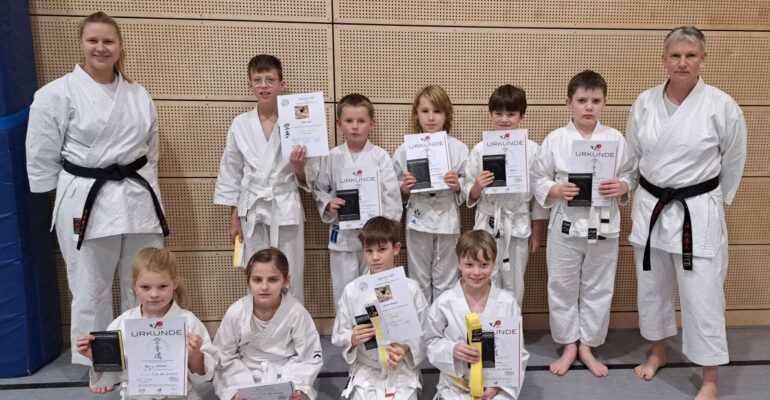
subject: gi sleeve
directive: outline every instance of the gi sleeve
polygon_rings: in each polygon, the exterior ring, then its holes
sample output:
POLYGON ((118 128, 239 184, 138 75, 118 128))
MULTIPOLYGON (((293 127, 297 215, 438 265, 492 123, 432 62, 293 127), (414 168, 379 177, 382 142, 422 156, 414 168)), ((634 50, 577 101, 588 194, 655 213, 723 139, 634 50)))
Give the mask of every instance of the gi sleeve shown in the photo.
POLYGON ((377 156, 377 162, 379 169, 379 175, 381 192, 382 210, 383 216, 389 219, 399 221, 401 220, 403 209, 401 199, 400 188, 393 161, 383 149, 377 156))
POLYGON ((552 144, 553 136, 549 135, 544 141, 532 168, 531 177, 534 185, 533 190, 533 194, 538 203, 544 208, 549 208, 553 207, 554 203, 553 199, 548 199, 548 194, 552 186, 556 184, 555 177, 555 160, 553 155, 552 148, 556 144, 552 144))
POLYGON ((727 204, 731 204, 737 191, 742 176, 747 155, 746 153, 747 139, 747 129, 743 113, 737 104, 731 101, 728 106, 728 110, 725 112, 727 116, 723 127, 719 131, 719 145, 721 153, 721 170, 719 176, 720 183, 724 201, 727 204))
POLYGON ((204 359, 204 374, 201 375, 188 371, 188 375, 192 384, 198 384, 209 381, 213 378, 214 371, 216 367, 216 359, 217 351, 215 347, 214 347, 207 330, 203 324, 195 315, 190 312, 188 316, 187 321, 191 332, 200 336, 202 340, 201 352, 203 353, 204 359))
POLYGON ((243 177, 244 158, 238 147, 235 135, 235 120, 227 133, 226 143, 220 163, 220 169, 215 186, 214 197, 214 204, 237 207, 239 202, 241 181, 243 177))
POLYGON ((469 151, 467 145, 455 138, 455 140, 448 143, 454 142, 453 149, 450 153, 451 160, 450 161, 452 170, 458 174, 458 178, 460 189, 459 193, 455 193, 455 199, 459 207, 461 205, 466 201, 467 197, 465 190, 463 190, 467 183, 466 167, 467 167, 469 151))
POLYGON ((60 160, 63 143, 69 120, 68 111, 69 101, 58 97, 43 88, 36 93, 30 110, 25 147, 26 145, 27 172, 31 192, 38 193, 46 192, 56 189, 58 181, 58 175, 62 168, 60 160))
POLYGON ((297 318, 291 330, 292 334, 292 341, 294 345, 295 355, 291 356, 283 368, 281 378, 293 382, 296 390, 299 390, 305 393, 309 393, 317 376, 323 365, 323 359, 319 335, 311 317, 306 310, 302 309, 300 305, 295 308, 297 318))
POLYGON ((449 338, 448 325, 448 320, 445 312, 452 312, 451 305, 443 304, 443 301, 434 301, 428 312, 428 329, 425 337, 427 344, 427 357, 430 363, 446 374, 457 377, 462 377, 467 372, 467 367, 465 363, 455 360, 453 354, 454 347, 457 343, 449 338))
POLYGON ((238 347, 240 339, 241 322, 240 320, 240 300, 230 306, 221 323, 214 340, 214 345, 217 350, 217 357, 218 361, 217 366, 214 372, 214 385, 217 396, 222 399, 232 399, 238 391, 231 387, 243 385, 254 385, 255 383, 251 372, 241 359, 241 355, 238 351, 238 347))
POLYGON ((329 224, 334 223, 337 219, 337 214, 328 211, 327 207, 336 194, 333 178, 331 157, 332 155, 322 157, 319 163, 319 170, 313 188, 313 193, 318 211, 322 222, 329 224))
POLYGON ((157 182, 158 172, 158 164, 159 142, 159 136, 157 111, 153 101, 150 98, 150 108, 151 124, 147 144, 147 158, 155 179, 157 182))
POLYGON ((638 179, 638 164, 635 155, 630 150, 628 145, 624 139, 620 136, 618 150, 618 156, 617 179, 626 183, 628 187, 628 192, 619 198, 617 203, 621 206, 627 204, 630 199, 630 194, 636 187, 638 179))
POLYGON ((422 337, 410 340, 407 344, 410 348, 411 356, 406 358, 406 366, 410 369, 414 369, 418 368, 420 363, 426 358, 426 343, 424 339, 428 328, 427 317, 429 306, 422 292, 416 284, 414 287, 409 287, 413 292, 413 300, 421 326, 423 333, 422 337))
POLYGON ((465 185, 462 187, 465 194, 466 201, 466 205, 468 208, 472 208, 476 206, 484 194, 483 189, 478 198, 474 199, 471 199, 470 194, 472 188, 475 183, 476 178, 482 173, 482 148, 478 146, 472 149, 469 154, 465 170, 465 185))
POLYGON ((351 341, 353 328, 354 314, 354 308, 348 298, 349 295, 347 290, 344 290, 342 296, 339 301, 337 312, 334 323, 331 341, 336 346, 342 348, 342 357, 348 364, 352 365, 356 360, 357 349, 353 348, 351 341))
MULTIPOLYGON (((404 176, 404 172, 407 170, 406 165, 406 154, 405 145, 402 143, 396 150, 393 155, 392 159, 397 182, 398 186, 399 194, 401 193, 401 187, 403 183, 404 176)), ((406 202, 408 198, 406 199, 402 198, 402 202, 406 202)))

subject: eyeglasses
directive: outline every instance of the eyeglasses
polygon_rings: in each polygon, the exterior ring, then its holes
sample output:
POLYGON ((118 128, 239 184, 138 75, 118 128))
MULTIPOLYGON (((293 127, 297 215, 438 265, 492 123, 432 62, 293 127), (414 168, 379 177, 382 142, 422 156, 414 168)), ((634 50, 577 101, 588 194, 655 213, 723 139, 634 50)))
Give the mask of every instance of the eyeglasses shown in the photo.
POLYGON ((267 78, 263 80, 260 78, 256 78, 251 80, 252 85, 257 86, 262 86, 263 84, 268 87, 274 87, 279 83, 278 79, 271 78, 267 78))

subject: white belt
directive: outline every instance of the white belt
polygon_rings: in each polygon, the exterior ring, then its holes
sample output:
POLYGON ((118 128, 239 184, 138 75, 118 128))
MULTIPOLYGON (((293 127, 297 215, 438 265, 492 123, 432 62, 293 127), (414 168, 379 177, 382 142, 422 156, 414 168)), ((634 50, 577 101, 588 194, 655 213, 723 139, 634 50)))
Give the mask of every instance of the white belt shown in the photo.
POLYGON ((290 183, 268 187, 249 188, 250 196, 253 195, 255 197, 249 199, 246 205, 246 224, 244 231, 244 235, 250 238, 253 234, 256 224, 256 219, 253 214, 249 219, 249 214, 257 200, 263 200, 271 202, 270 227, 269 238, 270 236, 270 246, 278 248, 279 220, 279 213, 280 209, 277 201, 277 197, 296 190, 298 186, 293 182, 290 183))

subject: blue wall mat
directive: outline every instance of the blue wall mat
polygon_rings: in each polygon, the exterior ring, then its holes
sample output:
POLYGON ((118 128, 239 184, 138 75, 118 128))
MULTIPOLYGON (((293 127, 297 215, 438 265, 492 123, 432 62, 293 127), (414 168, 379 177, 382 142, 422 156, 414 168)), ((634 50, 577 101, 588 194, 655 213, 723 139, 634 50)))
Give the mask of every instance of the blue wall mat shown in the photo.
POLYGON ((35 70, 27 0, 7 0, 0 3, 0 377, 29 375, 60 354, 62 337, 59 311, 58 290, 53 249, 54 237, 50 232, 51 204, 48 194, 30 194, 28 185, 25 155, 26 117, 36 87, 35 70))

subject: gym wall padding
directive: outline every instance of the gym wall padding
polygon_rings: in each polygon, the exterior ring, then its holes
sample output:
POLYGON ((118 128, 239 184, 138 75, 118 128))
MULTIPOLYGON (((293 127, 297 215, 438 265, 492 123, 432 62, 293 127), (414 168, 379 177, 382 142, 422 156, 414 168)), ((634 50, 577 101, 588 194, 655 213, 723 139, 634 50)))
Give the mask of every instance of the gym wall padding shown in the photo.
POLYGON ((32 97, 36 88, 35 70, 27 1, 9 0, 0 14, 0 104, 0 377, 10 377, 30 374, 60 354, 62 338, 59 311, 59 300, 54 257, 53 235, 49 233, 51 206, 47 195, 31 194, 27 180, 25 152, 26 122, 32 97))
MULTIPOLYGON (((744 179, 734 204, 726 208, 729 231, 731 263, 726 283, 728 324, 770 324, 770 213, 770 59, 770 3, 762 0, 736 1, 609 0, 567 3, 556 0, 405 1, 303 0, 237 0, 220 3, 202 0, 174 0, 161 3, 149 0, 30 0, 38 87, 68 72, 80 58, 77 37, 77 23, 96 7, 118 18, 126 38, 129 73, 151 91, 158 107, 161 142, 159 173, 161 188, 172 231, 165 244, 176 253, 192 296, 192 310, 214 329, 227 306, 244 292, 243 276, 228 267, 231 249, 227 237, 228 209, 212 204, 213 189, 227 129, 233 117, 255 105, 246 89, 246 63, 257 53, 271 53, 283 60, 289 92, 323 91, 328 106, 330 145, 343 143, 330 115, 334 105, 345 93, 362 92, 375 102, 377 126, 371 140, 392 152, 409 130, 410 106, 414 94, 425 84, 444 85, 456 106, 453 134, 472 147, 489 124, 486 102, 493 88, 507 82, 525 87, 530 105, 523 125, 538 143, 552 130, 565 124, 569 115, 564 103, 568 78, 588 67, 602 73, 609 82, 608 104, 602 122, 624 131, 629 107, 639 92, 664 81, 666 75, 660 61, 663 39, 668 30, 679 25, 696 25, 706 32, 709 55, 704 71, 705 80, 731 94, 744 110, 749 129, 749 149, 744 179)), ((327 233, 309 196, 303 195, 306 218, 306 304, 322 331, 329 333, 333 316, 328 269, 327 233)), ((622 239, 611 326, 635 325, 636 289, 631 246, 622 239)), ((526 328, 547 327, 546 271, 543 250, 532 257, 527 271, 524 307, 526 328)), ((68 311, 66 282, 61 275, 63 325, 67 330, 68 311)), ((463 229, 472 228, 473 210, 462 209, 463 229)), ((623 238, 628 236, 630 206, 623 207, 623 238)))

